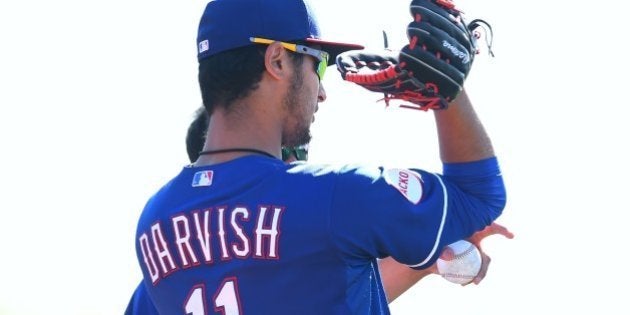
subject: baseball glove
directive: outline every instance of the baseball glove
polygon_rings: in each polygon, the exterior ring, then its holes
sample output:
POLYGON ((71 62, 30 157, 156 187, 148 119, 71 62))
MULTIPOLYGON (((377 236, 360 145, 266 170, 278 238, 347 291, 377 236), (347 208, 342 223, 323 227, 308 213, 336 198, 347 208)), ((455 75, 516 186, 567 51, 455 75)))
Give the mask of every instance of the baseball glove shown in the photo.
POLYGON ((353 82, 371 91, 383 93, 387 105, 391 99, 398 99, 413 103, 413 105, 400 105, 404 107, 424 110, 433 109, 443 109, 463 90, 463 84, 471 68, 475 56, 479 51, 476 40, 481 37, 477 28, 483 25, 490 34, 490 41, 486 35, 486 40, 490 54, 492 30, 487 22, 478 19, 466 24, 460 11, 448 0, 413 0, 409 8, 414 19, 407 27, 408 44, 399 51, 350 51, 339 55, 336 60, 337 66, 344 80, 353 82))

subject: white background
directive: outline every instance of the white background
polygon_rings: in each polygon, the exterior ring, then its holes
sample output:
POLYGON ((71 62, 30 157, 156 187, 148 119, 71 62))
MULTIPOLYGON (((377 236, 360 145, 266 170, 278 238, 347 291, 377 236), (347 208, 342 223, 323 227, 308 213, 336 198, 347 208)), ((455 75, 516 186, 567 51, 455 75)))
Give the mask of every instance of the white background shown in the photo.
MULTIPOLYGON (((134 252, 135 223, 147 198, 187 162, 183 138, 194 111, 201 103, 196 80, 195 38, 198 21, 206 1, 60 1, 5 1, 0 4, 0 278, 0 314, 121 314, 141 276, 134 252)), ((628 282, 627 225, 628 129, 626 88, 629 69, 626 17, 614 1, 598 6, 577 1, 526 1, 461 0, 457 2, 470 18, 484 18, 494 26, 494 59, 481 50, 466 85, 499 155, 508 189, 508 205, 499 221, 517 234, 514 241, 492 236, 483 245, 493 259, 487 278, 478 286, 459 287, 435 276, 425 279, 391 305, 393 314, 533 314, 570 313, 629 314, 624 288, 628 282)), ((312 161, 344 161, 419 167, 440 172, 431 113, 384 107, 378 96, 341 81, 333 67, 324 82, 329 97, 316 116, 311 154, 312 161)), ((392 48, 403 47, 409 1, 384 1, 379 4, 357 0, 335 1, 315 0, 325 37, 381 48, 381 29, 388 32, 392 48)))

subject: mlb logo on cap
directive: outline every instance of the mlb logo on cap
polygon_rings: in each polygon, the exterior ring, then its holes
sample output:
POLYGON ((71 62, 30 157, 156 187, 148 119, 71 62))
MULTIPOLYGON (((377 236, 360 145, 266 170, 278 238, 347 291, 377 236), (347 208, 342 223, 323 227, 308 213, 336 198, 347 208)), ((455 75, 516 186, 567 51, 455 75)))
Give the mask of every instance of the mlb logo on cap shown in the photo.
POLYGON ((192 183, 192 187, 203 187, 212 185, 213 175, 213 171, 209 171, 205 170, 207 171, 199 171, 195 173, 193 179, 192 183))
POLYGON ((199 51, 197 52, 202 53, 206 51, 209 49, 209 44, 208 40, 204 40, 199 43, 199 48, 198 46, 199 51))

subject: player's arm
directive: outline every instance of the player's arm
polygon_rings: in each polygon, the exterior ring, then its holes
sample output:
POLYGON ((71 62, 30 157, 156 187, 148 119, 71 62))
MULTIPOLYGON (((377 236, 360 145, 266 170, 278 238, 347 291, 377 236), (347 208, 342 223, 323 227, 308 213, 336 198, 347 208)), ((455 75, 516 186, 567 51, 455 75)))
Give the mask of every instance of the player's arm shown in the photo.
POLYGON ((448 109, 434 111, 438 135, 440 154, 441 158, 444 163, 454 163, 474 161, 485 159, 494 156, 494 152, 491 142, 472 105, 467 93, 464 91, 458 95, 454 101, 450 103, 448 109))
POLYGON ((385 50, 379 53, 366 51, 351 51, 338 55, 336 62, 344 80, 355 83, 371 91, 385 93, 385 101, 394 100, 401 100, 411 103, 400 106, 424 110, 435 109, 441 157, 443 162, 450 163, 477 161, 494 156, 492 145, 465 92, 463 87, 476 55, 479 50, 477 46, 478 27, 489 24, 478 18, 467 24, 463 15, 450 0, 411 0, 410 11, 413 19, 406 28, 409 41, 399 52, 385 50))
MULTIPOLYGON (((390 257, 378 260, 379 270, 387 299, 388 303, 392 302, 401 295, 425 277, 432 274, 437 274, 436 263, 426 269, 418 270, 410 268, 406 265, 399 263, 390 257)), ((483 249, 481 243, 486 237, 497 234, 511 239, 515 236, 505 227, 497 223, 493 223, 481 231, 477 232, 468 240, 479 248, 482 259, 482 265, 480 271, 471 283, 478 284, 485 278, 491 261, 491 259, 483 249)), ((445 250, 441 255, 448 255, 445 250)))
MULTIPOLYGON (((338 201, 341 209, 346 209, 339 220, 354 225, 348 230, 360 236, 377 235, 371 244, 357 237, 348 243, 378 257, 390 256, 417 269, 428 268, 434 263, 443 247, 455 241, 467 238, 489 225, 501 215, 506 203, 506 193, 498 162, 494 155, 492 144, 463 87, 477 50, 474 31, 479 25, 478 19, 466 25, 460 13, 449 0, 413 0, 410 7, 413 18, 406 29, 410 44, 404 46, 396 58, 387 53, 377 57, 366 53, 347 52, 337 56, 337 67, 346 81, 354 82, 371 91, 384 92, 387 99, 399 99, 413 103, 421 110, 435 109, 435 115, 440 154, 443 165, 443 176, 419 170, 383 170, 380 176, 385 180, 373 179, 360 189, 353 187, 362 183, 340 183, 338 201), (383 181, 399 191, 405 198, 399 198, 387 188, 381 188, 383 181), (364 226, 353 221, 356 217, 364 217, 371 221, 364 226), (352 201, 342 200, 342 196, 366 196, 352 201), (378 195, 373 198, 366 192, 372 190, 378 195), (356 207, 363 212, 351 213, 356 207)), ((374 175, 366 171, 366 176, 374 175)))
POLYGON ((409 289, 419 281, 425 277, 436 272, 435 263, 432 267, 422 270, 417 270, 409 268, 408 266, 397 262, 392 257, 388 257, 378 261, 379 270, 387 299, 387 302, 390 303, 409 289))

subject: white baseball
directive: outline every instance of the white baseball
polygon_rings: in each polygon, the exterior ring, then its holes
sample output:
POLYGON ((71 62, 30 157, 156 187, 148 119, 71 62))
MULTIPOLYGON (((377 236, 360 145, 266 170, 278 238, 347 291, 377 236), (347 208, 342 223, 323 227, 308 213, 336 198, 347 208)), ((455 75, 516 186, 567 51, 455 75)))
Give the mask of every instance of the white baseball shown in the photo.
POLYGON ((447 246, 453 250, 455 256, 454 259, 447 261, 440 258, 437 261, 437 266, 438 272, 442 277, 451 282, 459 284, 465 284, 471 282, 481 269, 482 262, 481 255, 477 247, 473 244, 465 240, 461 240, 447 246))

